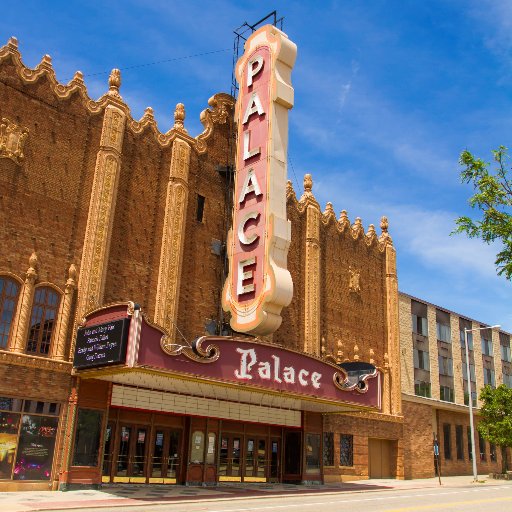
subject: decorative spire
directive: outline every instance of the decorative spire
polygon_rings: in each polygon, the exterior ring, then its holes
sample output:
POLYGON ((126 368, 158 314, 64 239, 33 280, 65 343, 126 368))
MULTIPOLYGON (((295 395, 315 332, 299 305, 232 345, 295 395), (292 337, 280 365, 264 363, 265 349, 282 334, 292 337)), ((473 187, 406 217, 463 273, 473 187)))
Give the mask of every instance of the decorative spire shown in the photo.
POLYGON ((337 359, 338 361, 342 361, 343 356, 342 345, 341 339, 338 338, 337 341, 337 359))
POLYGON ((37 270, 38 268, 38 258, 36 252, 34 251, 31 255, 29 259, 29 265, 31 269, 37 270))
POLYGON ((73 77, 72 81, 75 82, 82 83, 83 85, 83 73, 80 71, 76 71, 73 77))
POLYGON ((380 227, 382 232, 379 238, 379 241, 386 244, 391 245, 393 244, 392 239, 388 232, 389 225, 388 220, 386 216, 381 217, 380 227))
POLYGON ((336 217, 333 206, 331 202, 327 202, 325 209, 323 213, 323 216, 327 219, 331 218, 331 216, 334 220, 336 217))
POLYGON ((111 72, 110 74, 108 84, 109 82, 109 90, 108 94, 112 96, 118 97, 120 98, 119 90, 121 85, 121 74, 119 69, 114 68, 111 72))
POLYGON ((50 55, 49 54, 45 54, 42 59, 42 63, 43 63, 50 66, 52 65, 52 59, 50 55))
POLYGON ((369 350, 369 363, 373 365, 375 364, 374 355, 374 351, 371 347, 369 350))
POLYGON ((187 133, 187 131, 184 126, 185 115, 185 107, 183 103, 178 103, 175 110, 174 115, 174 129, 182 132, 187 133))
POLYGON ((341 211, 339 221, 338 220, 339 223, 343 228, 350 225, 350 222, 348 218, 347 212, 345 209, 341 211))
POLYGON ((73 264, 71 264, 68 270, 68 277, 67 284, 69 285, 73 285, 76 283, 77 273, 77 269, 75 265, 73 264))
POLYGON ((325 356, 326 350, 325 336, 324 338, 322 335, 321 340, 321 353, 322 357, 325 356))
POLYGON ((18 40, 16 37, 12 36, 9 38, 8 45, 10 46, 17 49, 18 47, 18 40))
POLYGON ((143 118, 148 119, 146 120, 150 121, 154 120, 154 111, 152 107, 147 107, 144 112, 143 118))
POLYGON ((306 174, 304 177, 303 183, 305 194, 312 194, 313 183, 312 176, 311 174, 306 174))
POLYGON ((362 225, 362 221, 360 217, 357 217, 353 226, 352 227, 353 236, 356 238, 361 234, 364 234, 364 229, 362 225))
POLYGON ((38 262, 38 258, 36 252, 34 251, 31 255, 29 259, 29 267, 26 274, 27 278, 27 279, 32 280, 32 281, 36 279, 37 275, 38 266, 39 266, 38 262))
POLYGON ((356 343, 354 346, 354 361, 359 361, 359 348, 356 343))

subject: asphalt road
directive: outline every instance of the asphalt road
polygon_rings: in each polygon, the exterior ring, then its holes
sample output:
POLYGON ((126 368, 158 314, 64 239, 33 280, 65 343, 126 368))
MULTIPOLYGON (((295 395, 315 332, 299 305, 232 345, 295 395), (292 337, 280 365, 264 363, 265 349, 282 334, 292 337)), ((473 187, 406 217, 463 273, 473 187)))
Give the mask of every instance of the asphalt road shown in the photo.
MULTIPOLYGON (((271 497, 208 501, 189 503, 180 502, 158 505, 125 507, 124 512, 140 512, 144 511, 165 512, 267 512, 271 511, 296 512, 357 512, 361 511, 384 512, 449 511, 460 512, 508 512, 512 511, 512 485, 481 486, 469 485, 467 487, 428 489, 376 491, 372 492, 346 492, 338 494, 310 495, 271 497)), ((105 512, 105 508, 85 508, 79 510, 94 512, 100 511, 105 512)))

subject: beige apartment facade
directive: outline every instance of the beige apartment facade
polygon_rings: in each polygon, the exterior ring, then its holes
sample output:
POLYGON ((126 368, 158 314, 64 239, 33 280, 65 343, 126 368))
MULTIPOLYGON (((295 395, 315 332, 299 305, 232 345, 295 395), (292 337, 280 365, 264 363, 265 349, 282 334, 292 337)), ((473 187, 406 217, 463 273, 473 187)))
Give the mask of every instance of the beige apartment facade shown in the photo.
MULTIPOLYGON (((512 386, 512 372, 510 342, 510 334, 409 295, 400 292, 399 300, 402 396, 404 420, 404 470, 406 479, 434 476, 437 471, 434 455, 434 440, 438 441, 440 473, 445 476, 471 474, 472 470, 469 405, 470 398, 474 407, 476 424, 478 424, 479 392, 485 385, 498 386, 502 384, 512 386), (468 381, 464 343, 465 329, 472 330, 468 335, 470 374, 468 381)), ((501 471, 501 452, 499 448, 481 438, 476 430, 475 437, 475 449, 477 456, 477 469, 479 474, 501 471)))

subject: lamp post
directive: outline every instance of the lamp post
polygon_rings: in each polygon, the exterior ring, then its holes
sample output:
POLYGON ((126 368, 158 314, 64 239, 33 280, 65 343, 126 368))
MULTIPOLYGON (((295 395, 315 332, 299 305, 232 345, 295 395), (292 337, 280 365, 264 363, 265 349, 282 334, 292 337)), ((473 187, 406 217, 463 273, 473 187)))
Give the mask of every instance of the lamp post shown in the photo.
POLYGON ((467 377, 468 384, 469 402, 470 426, 473 472, 474 482, 478 481, 476 458, 474 425, 473 414, 472 397, 471 380, 469 359, 468 340, 468 332, 481 331, 481 330, 498 328, 502 326, 498 325, 492 325, 494 326, 470 329, 464 328, 464 334, 465 354, 467 377))

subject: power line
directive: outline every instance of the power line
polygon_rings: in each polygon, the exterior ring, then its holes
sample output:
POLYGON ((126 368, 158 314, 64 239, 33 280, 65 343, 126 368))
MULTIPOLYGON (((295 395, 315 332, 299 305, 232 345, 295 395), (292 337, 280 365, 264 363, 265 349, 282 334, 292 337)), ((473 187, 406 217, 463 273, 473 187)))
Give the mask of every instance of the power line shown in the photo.
MULTIPOLYGON (((119 69, 123 71, 160 64, 176 61, 182 60, 214 54, 228 51, 232 51, 232 48, 225 48, 227 49, 222 49, 201 53, 178 57, 157 61, 147 63, 143 63, 131 66, 124 67, 119 69)), ((107 71, 104 71, 92 73, 84 74, 83 77, 91 77, 106 74, 110 74, 111 70, 107 71)), ((69 78, 65 80, 70 80, 69 78)))

